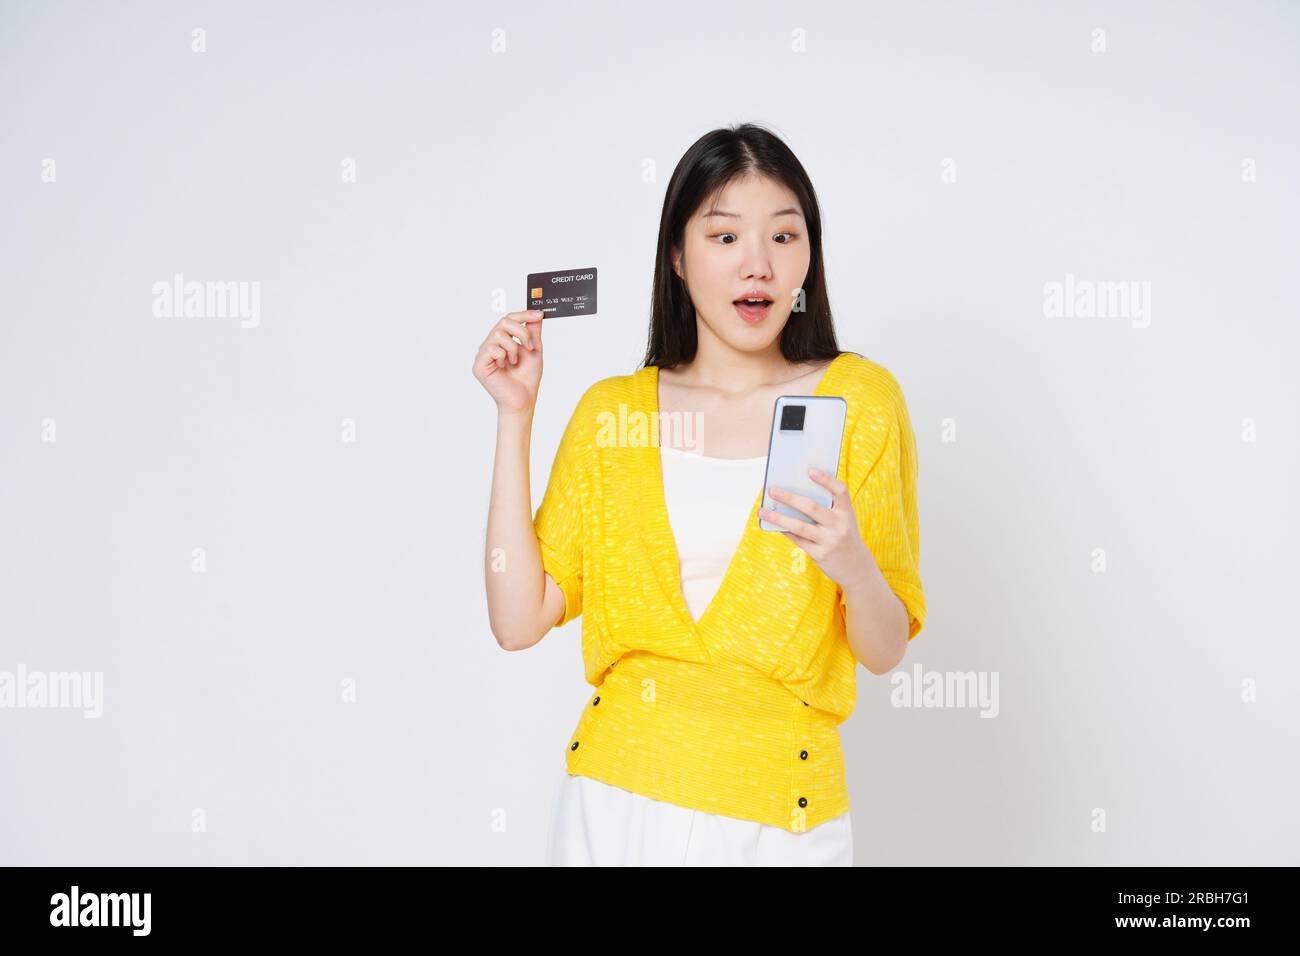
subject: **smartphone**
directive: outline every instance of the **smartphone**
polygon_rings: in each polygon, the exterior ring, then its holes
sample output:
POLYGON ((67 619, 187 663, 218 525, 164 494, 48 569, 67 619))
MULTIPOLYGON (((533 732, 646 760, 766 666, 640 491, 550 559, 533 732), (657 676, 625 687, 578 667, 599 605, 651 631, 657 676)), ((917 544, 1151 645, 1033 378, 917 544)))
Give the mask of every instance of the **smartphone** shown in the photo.
MULTIPOLYGON (((828 508, 834 504, 830 492, 807 475, 810 468, 816 468, 832 476, 837 474, 847 412, 847 400, 838 396, 779 396, 775 402, 763 490, 763 508, 813 524, 802 512, 772 498, 769 491, 773 487, 782 488, 810 498, 828 508)), ((760 516, 758 526, 763 530, 780 531, 784 529, 760 516)))

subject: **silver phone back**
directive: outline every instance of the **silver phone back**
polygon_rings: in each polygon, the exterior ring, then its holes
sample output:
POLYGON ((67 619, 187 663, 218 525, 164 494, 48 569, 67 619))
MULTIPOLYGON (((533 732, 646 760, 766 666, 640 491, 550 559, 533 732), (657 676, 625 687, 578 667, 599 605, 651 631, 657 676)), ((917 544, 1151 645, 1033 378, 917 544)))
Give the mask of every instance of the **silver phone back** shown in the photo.
MULTIPOLYGON (((802 521, 810 521, 807 516, 793 508, 772 498, 769 491, 773 487, 783 488, 808 497, 827 507, 832 507, 831 493, 808 475, 808 470, 815 467, 833 477, 837 474, 847 410, 846 399, 836 396, 779 396, 775 403, 763 491, 763 507, 802 521)), ((762 530, 780 531, 784 529, 760 517, 759 525, 762 530)))

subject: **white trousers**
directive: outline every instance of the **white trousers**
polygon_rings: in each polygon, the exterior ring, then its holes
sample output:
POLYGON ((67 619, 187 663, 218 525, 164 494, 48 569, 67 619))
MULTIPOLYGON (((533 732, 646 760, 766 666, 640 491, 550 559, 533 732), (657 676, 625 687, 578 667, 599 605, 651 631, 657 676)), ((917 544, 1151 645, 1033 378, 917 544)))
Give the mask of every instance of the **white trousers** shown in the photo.
POLYGON ((801 834, 756 822, 689 809, 619 788, 586 776, 569 774, 565 767, 554 794, 547 848, 548 866, 853 866, 852 822, 848 811, 801 834))

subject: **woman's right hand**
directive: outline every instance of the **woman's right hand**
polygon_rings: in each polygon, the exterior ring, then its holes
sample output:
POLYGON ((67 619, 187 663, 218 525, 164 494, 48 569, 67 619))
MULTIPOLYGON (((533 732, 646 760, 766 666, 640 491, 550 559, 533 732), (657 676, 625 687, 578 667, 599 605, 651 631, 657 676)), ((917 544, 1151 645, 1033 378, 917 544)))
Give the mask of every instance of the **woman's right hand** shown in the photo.
POLYGON ((529 412, 535 407, 542 370, 542 313, 539 309, 507 313, 494 325, 478 350, 473 367, 473 374, 495 401, 500 412, 529 412), (520 346, 515 337, 525 343, 520 346))

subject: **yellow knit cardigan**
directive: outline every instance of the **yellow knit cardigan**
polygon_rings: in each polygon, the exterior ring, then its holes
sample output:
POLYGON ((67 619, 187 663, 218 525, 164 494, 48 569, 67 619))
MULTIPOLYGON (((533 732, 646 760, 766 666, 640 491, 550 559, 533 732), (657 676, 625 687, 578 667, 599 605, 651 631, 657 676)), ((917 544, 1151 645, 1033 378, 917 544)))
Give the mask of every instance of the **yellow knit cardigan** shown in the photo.
MULTIPOLYGON (((586 703, 566 751, 567 770, 669 803, 803 832, 850 809, 838 727, 854 710, 857 662, 846 639, 843 592, 804 551, 782 534, 758 528, 759 488, 739 544, 719 588, 697 622, 691 617, 681 591, 679 562, 665 504, 659 446, 659 428, 675 425, 658 412, 658 367, 650 366, 603 379, 588 388, 567 422, 534 523, 544 567, 562 590, 566 602, 558 627, 582 615, 581 643, 586 680, 598 690, 586 703)), ((813 395, 839 395, 847 400, 847 421, 837 476, 850 490, 861 533, 889 585, 908 609, 910 641, 923 629, 926 606, 919 570, 916 442, 901 389, 888 369, 856 353, 843 351, 830 363, 813 395)))

